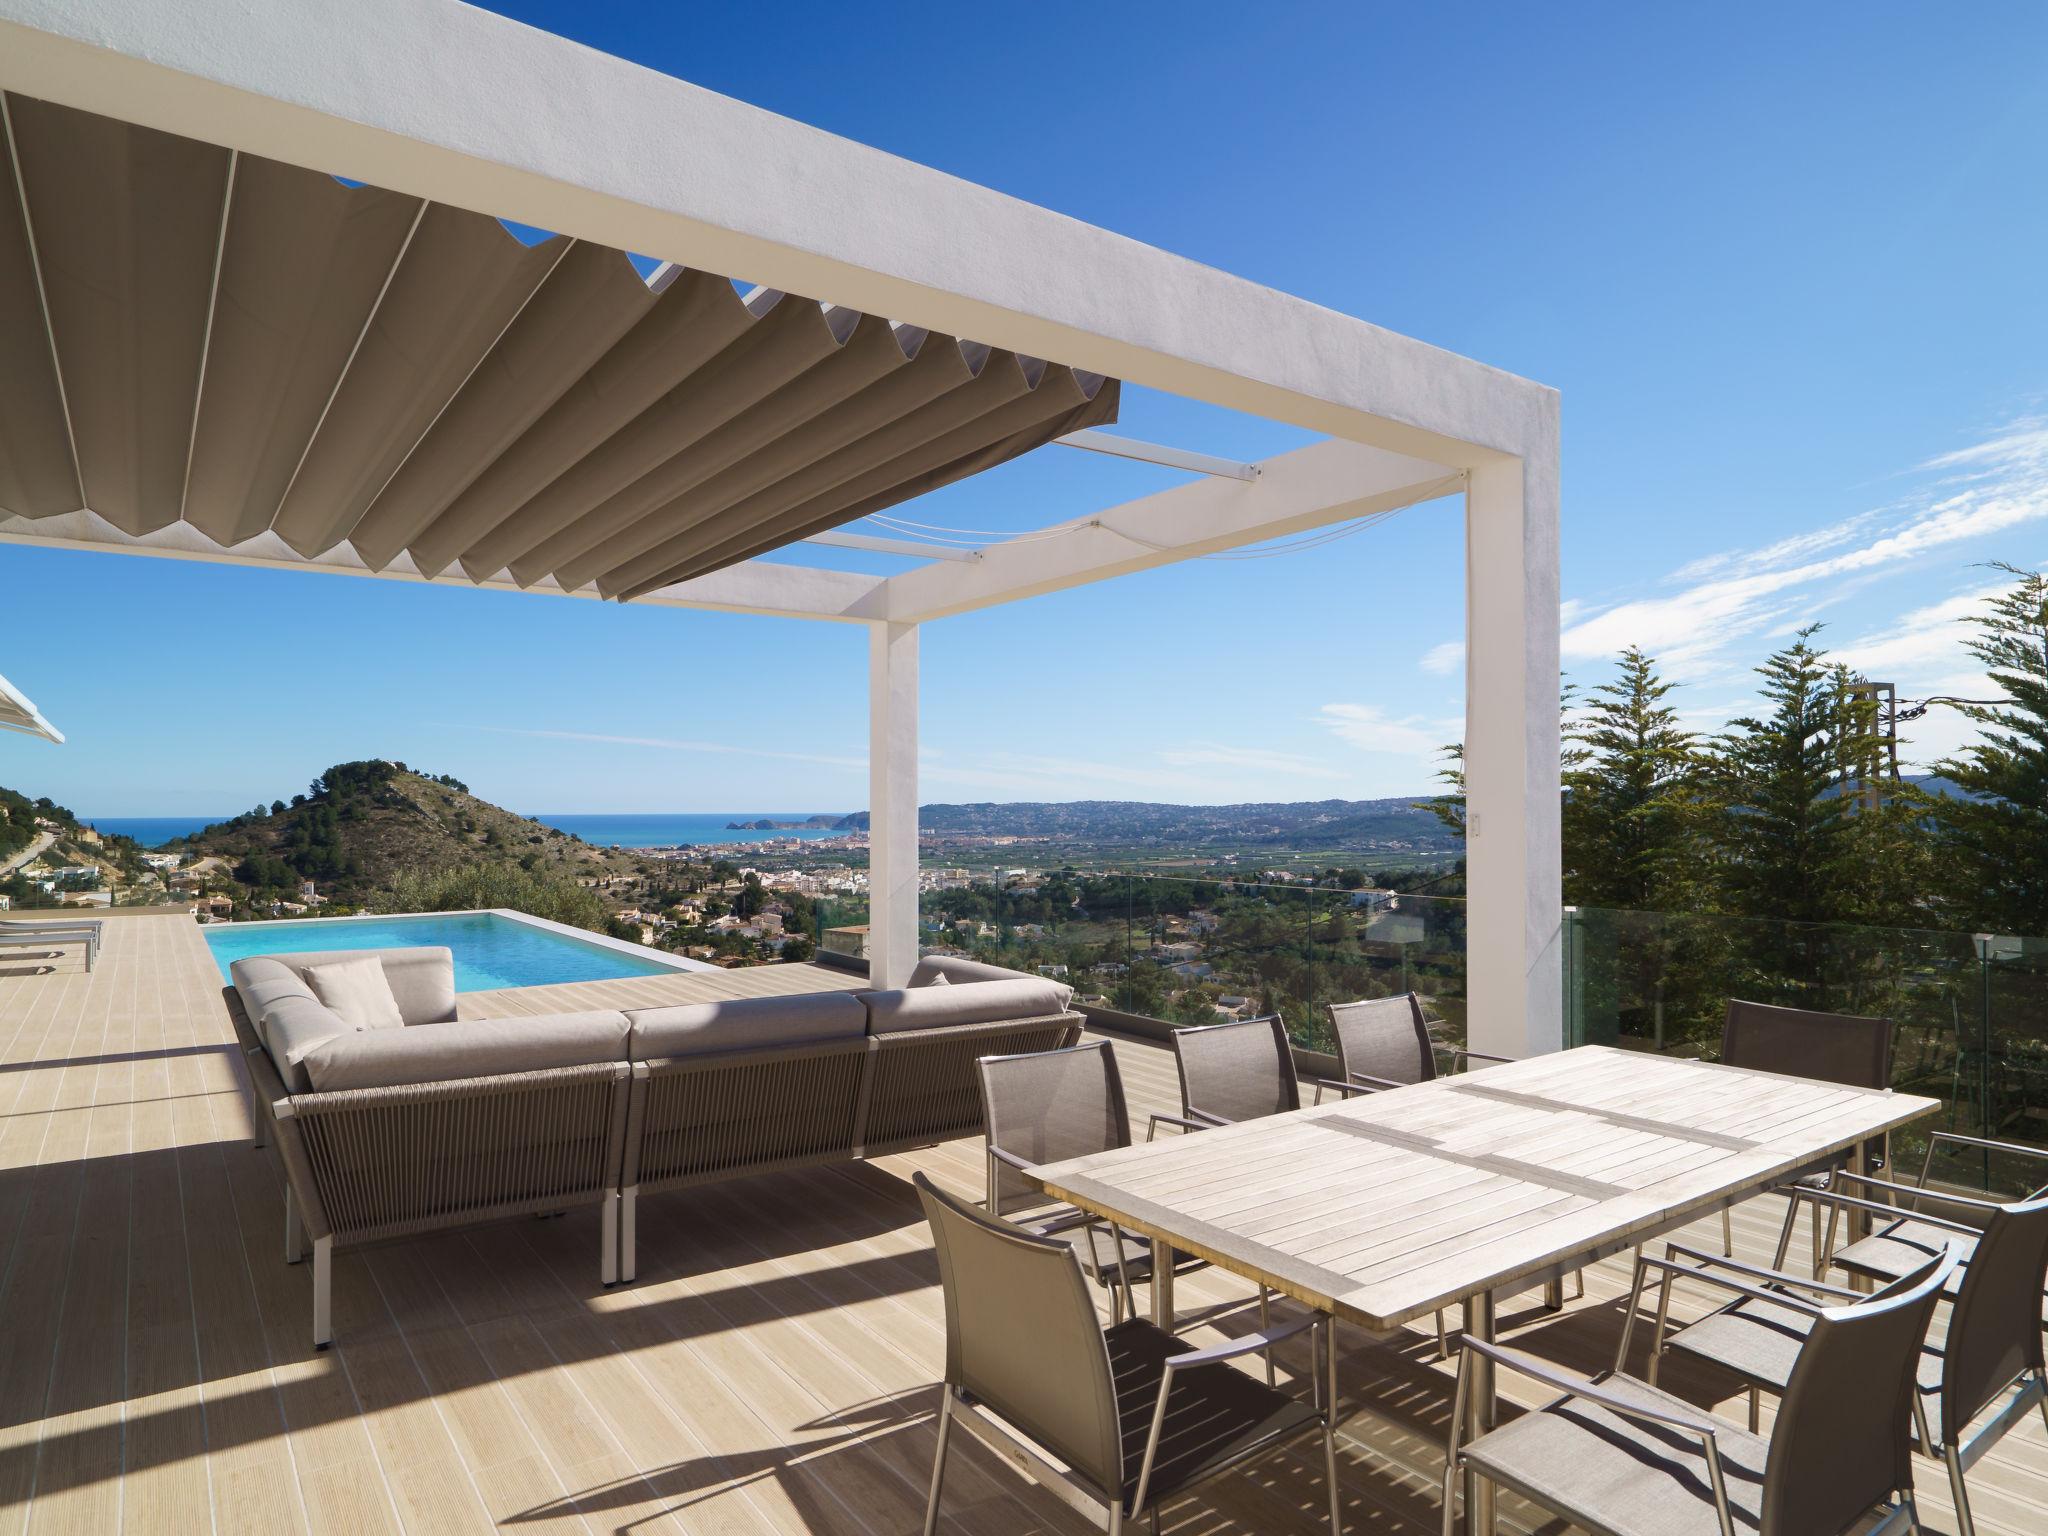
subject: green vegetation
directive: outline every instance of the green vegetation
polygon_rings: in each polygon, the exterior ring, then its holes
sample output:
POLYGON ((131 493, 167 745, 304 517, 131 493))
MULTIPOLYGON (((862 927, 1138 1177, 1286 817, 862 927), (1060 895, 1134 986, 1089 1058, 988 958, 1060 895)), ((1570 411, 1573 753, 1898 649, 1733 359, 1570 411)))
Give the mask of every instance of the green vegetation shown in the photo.
POLYGON ((616 926, 596 892, 569 879, 527 871, 514 864, 478 861, 435 870, 402 871, 368 904, 371 911, 397 913, 505 908, 599 933, 611 933, 616 926))

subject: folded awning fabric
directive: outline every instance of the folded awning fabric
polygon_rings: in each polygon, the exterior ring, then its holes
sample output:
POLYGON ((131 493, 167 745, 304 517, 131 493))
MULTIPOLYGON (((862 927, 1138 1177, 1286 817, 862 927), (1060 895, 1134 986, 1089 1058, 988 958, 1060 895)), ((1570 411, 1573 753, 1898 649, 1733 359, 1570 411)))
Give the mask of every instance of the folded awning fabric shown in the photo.
POLYGON ((542 582, 628 599, 849 522, 1116 416, 1117 381, 789 294, 743 288, 725 276, 664 265, 646 278, 623 251, 553 235, 525 240, 495 218, 9 93, 5 98, 9 186, 0 187, 0 510, 31 520, 89 509, 131 537, 183 522, 224 547, 270 532, 308 559, 345 542, 374 570, 404 559, 422 574, 542 582))
POLYGON ((4 677, 0 675, 0 729, 38 736, 60 745, 66 738, 37 709, 32 702, 4 677))

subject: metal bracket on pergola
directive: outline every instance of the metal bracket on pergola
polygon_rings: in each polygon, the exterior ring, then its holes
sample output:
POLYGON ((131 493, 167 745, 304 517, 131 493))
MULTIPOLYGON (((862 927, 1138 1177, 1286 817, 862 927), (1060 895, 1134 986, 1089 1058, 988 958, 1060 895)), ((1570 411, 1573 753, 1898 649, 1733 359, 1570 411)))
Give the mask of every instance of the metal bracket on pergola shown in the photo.
POLYGON ((0 362, 0 540, 860 623, 871 633, 871 965, 883 986, 907 975, 916 952, 916 655, 921 622, 1462 493, 1467 537, 1468 1030, 1474 1047, 1513 1056, 1558 1043, 1558 400, 1543 386, 449 0, 360 0, 352 6, 168 7, 135 0, 0 0, 0 68, 8 152, 0 201, 0 334, 26 341, 0 362), (868 514, 1052 443, 1188 471, 1190 482, 976 549, 853 526, 868 514), (1324 439, 1253 465, 1106 432, 1125 382, 1288 423, 1324 439), (886 577, 761 557, 801 541, 922 561, 886 577), (643 278, 623 253, 660 258, 643 278), (514 239, 499 220, 554 236, 514 239))

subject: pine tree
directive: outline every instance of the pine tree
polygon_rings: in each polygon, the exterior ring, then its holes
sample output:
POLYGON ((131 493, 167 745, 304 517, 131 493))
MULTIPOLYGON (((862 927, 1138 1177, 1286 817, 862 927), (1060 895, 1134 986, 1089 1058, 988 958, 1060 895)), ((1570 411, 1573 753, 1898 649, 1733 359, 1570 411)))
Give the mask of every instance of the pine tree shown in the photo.
POLYGON ((1963 793, 1933 802, 1944 908, 1957 926, 2017 935, 2048 935, 2048 575, 2000 566, 2019 581, 1990 604, 1970 649, 2008 698, 2002 706, 1963 706, 1963 712, 1980 727, 1981 736, 1958 756, 1939 763, 1936 769, 1963 793))
POLYGON ((1924 843, 1916 828, 1925 803, 1916 794, 1885 782, 1873 765, 1883 745, 1875 732, 1876 701, 1855 688, 1856 678, 1809 643, 1817 624, 1757 668, 1769 714, 1732 720, 1713 757, 1708 779, 1718 803, 1714 824, 1719 851, 1716 906, 1732 914, 1797 922, 1914 926, 1926 887, 1924 843))
POLYGON ((1702 874, 1704 805, 1701 783, 1702 762, 1696 736, 1679 728, 1677 711, 1665 701, 1674 686, 1658 677, 1654 661, 1633 646, 1622 653, 1616 678, 1596 688, 1568 737, 1574 748, 1566 770, 1563 815, 1564 899, 1569 905, 1677 912, 1689 909, 1702 874))

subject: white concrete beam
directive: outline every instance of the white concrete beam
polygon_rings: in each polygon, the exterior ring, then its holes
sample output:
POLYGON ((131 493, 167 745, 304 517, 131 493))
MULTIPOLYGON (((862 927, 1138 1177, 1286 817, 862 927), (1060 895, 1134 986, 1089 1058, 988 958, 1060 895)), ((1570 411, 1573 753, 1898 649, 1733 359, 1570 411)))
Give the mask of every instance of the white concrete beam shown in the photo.
POLYGON ((867 948, 870 984, 879 990, 905 987, 918 958, 918 667, 919 633, 915 624, 876 623, 870 627, 869 860, 870 915, 867 948))
POLYGON ((1266 460, 1256 481, 1211 478, 1178 486, 1065 525, 1066 533, 988 546, 971 566, 925 567, 893 576, 879 597, 873 616, 899 622, 922 622, 1300 532, 1445 495, 1463 484, 1460 470, 1333 438, 1266 460))
MULTIPOLYGON (((271 533, 225 548, 182 522, 142 536, 128 535, 90 511, 32 520, 0 512, 0 544, 119 553, 397 581, 426 582, 403 554, 383 571, 368 568, 346 544, 312 558, 301 557, 271 533)), ((812 567, 798 567, 760 558, 662 589, 635 601, 640 604, 842 622, 858 622, 881 595, 884 577, 812 567)), ((457 569, 430 584, 600 600, 594 586, 569 593, 548 582, 523 589, 508 579, 468 580, 457 569)))
POLYGON ((1476 1050, 1519 1057, 1562 1046, 1559 653, 1559 476, 1554 423, 1548 452, 1473 470, 1467 500, 1467 705, 1466 709, 1468 1037, 1476 1050))
POLYGON ((358 0, 344 7, 294 0, 258 5, 193 4, 190 0, 0 0, 0 87, 775 287, 1463 468, 1540 438, 1548 391, 1529 381, 450 0, 358 0))

